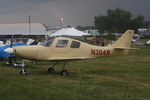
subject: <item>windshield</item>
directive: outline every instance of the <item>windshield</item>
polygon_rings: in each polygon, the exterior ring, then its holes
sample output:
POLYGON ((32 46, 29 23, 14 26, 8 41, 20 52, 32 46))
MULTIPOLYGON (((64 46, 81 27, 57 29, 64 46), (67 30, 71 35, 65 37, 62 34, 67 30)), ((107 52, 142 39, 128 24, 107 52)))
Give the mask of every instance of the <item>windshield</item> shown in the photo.
POLYGON ((49 39, 43 43, 41 45, 49 47, 52 45, 54 38, 51 38, 49 39))

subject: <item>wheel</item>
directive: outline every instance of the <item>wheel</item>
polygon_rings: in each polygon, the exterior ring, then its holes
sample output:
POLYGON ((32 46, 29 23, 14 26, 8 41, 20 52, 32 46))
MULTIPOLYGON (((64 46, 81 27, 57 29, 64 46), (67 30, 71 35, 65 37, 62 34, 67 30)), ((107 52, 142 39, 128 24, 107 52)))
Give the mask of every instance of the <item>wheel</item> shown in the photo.
POLYGON ((63 76, 68 76, 68 71, 64 69, 63 69, 60 74, 63 76))
POLYGON ((52 68, 48 68, 48 73, 50 74, 52 74, 56 71, 52 68))
POLYGON ((20 75, 26 75, 27 73, 27 71, 25 70, 21 70, 20 73, 20 75))

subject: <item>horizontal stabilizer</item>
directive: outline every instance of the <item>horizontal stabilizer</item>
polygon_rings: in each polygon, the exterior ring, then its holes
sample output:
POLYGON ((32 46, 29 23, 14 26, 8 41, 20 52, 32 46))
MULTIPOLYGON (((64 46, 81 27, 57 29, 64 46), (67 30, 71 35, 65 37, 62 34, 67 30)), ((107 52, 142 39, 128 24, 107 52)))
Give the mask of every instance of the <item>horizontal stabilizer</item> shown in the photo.
POLYGON ((126 47, 117 47, 113 49, 120 50, 136 50, 140 48, 132 48, 128 47, 130 48, 126 47))

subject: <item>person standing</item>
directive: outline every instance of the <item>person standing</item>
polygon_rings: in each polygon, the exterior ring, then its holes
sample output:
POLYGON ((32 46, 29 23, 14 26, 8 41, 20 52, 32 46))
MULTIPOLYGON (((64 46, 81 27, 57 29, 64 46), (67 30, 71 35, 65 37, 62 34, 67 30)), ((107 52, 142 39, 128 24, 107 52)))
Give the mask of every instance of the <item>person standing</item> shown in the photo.
POLYGON ((101 46, 105 46, 105 43, 103 37, 101 40, 101 46))

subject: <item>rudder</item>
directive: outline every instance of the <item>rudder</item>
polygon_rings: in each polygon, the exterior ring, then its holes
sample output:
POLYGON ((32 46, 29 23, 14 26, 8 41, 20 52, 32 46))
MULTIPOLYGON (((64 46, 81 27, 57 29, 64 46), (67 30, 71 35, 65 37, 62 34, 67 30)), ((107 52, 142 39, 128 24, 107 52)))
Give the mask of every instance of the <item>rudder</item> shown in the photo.
POLYGON ((132 39, 134 34, 134 30, 127 30, 114 44, 112 44, 112 47, 116 48, 117 47, 126 48, 130 48, 132 39))

